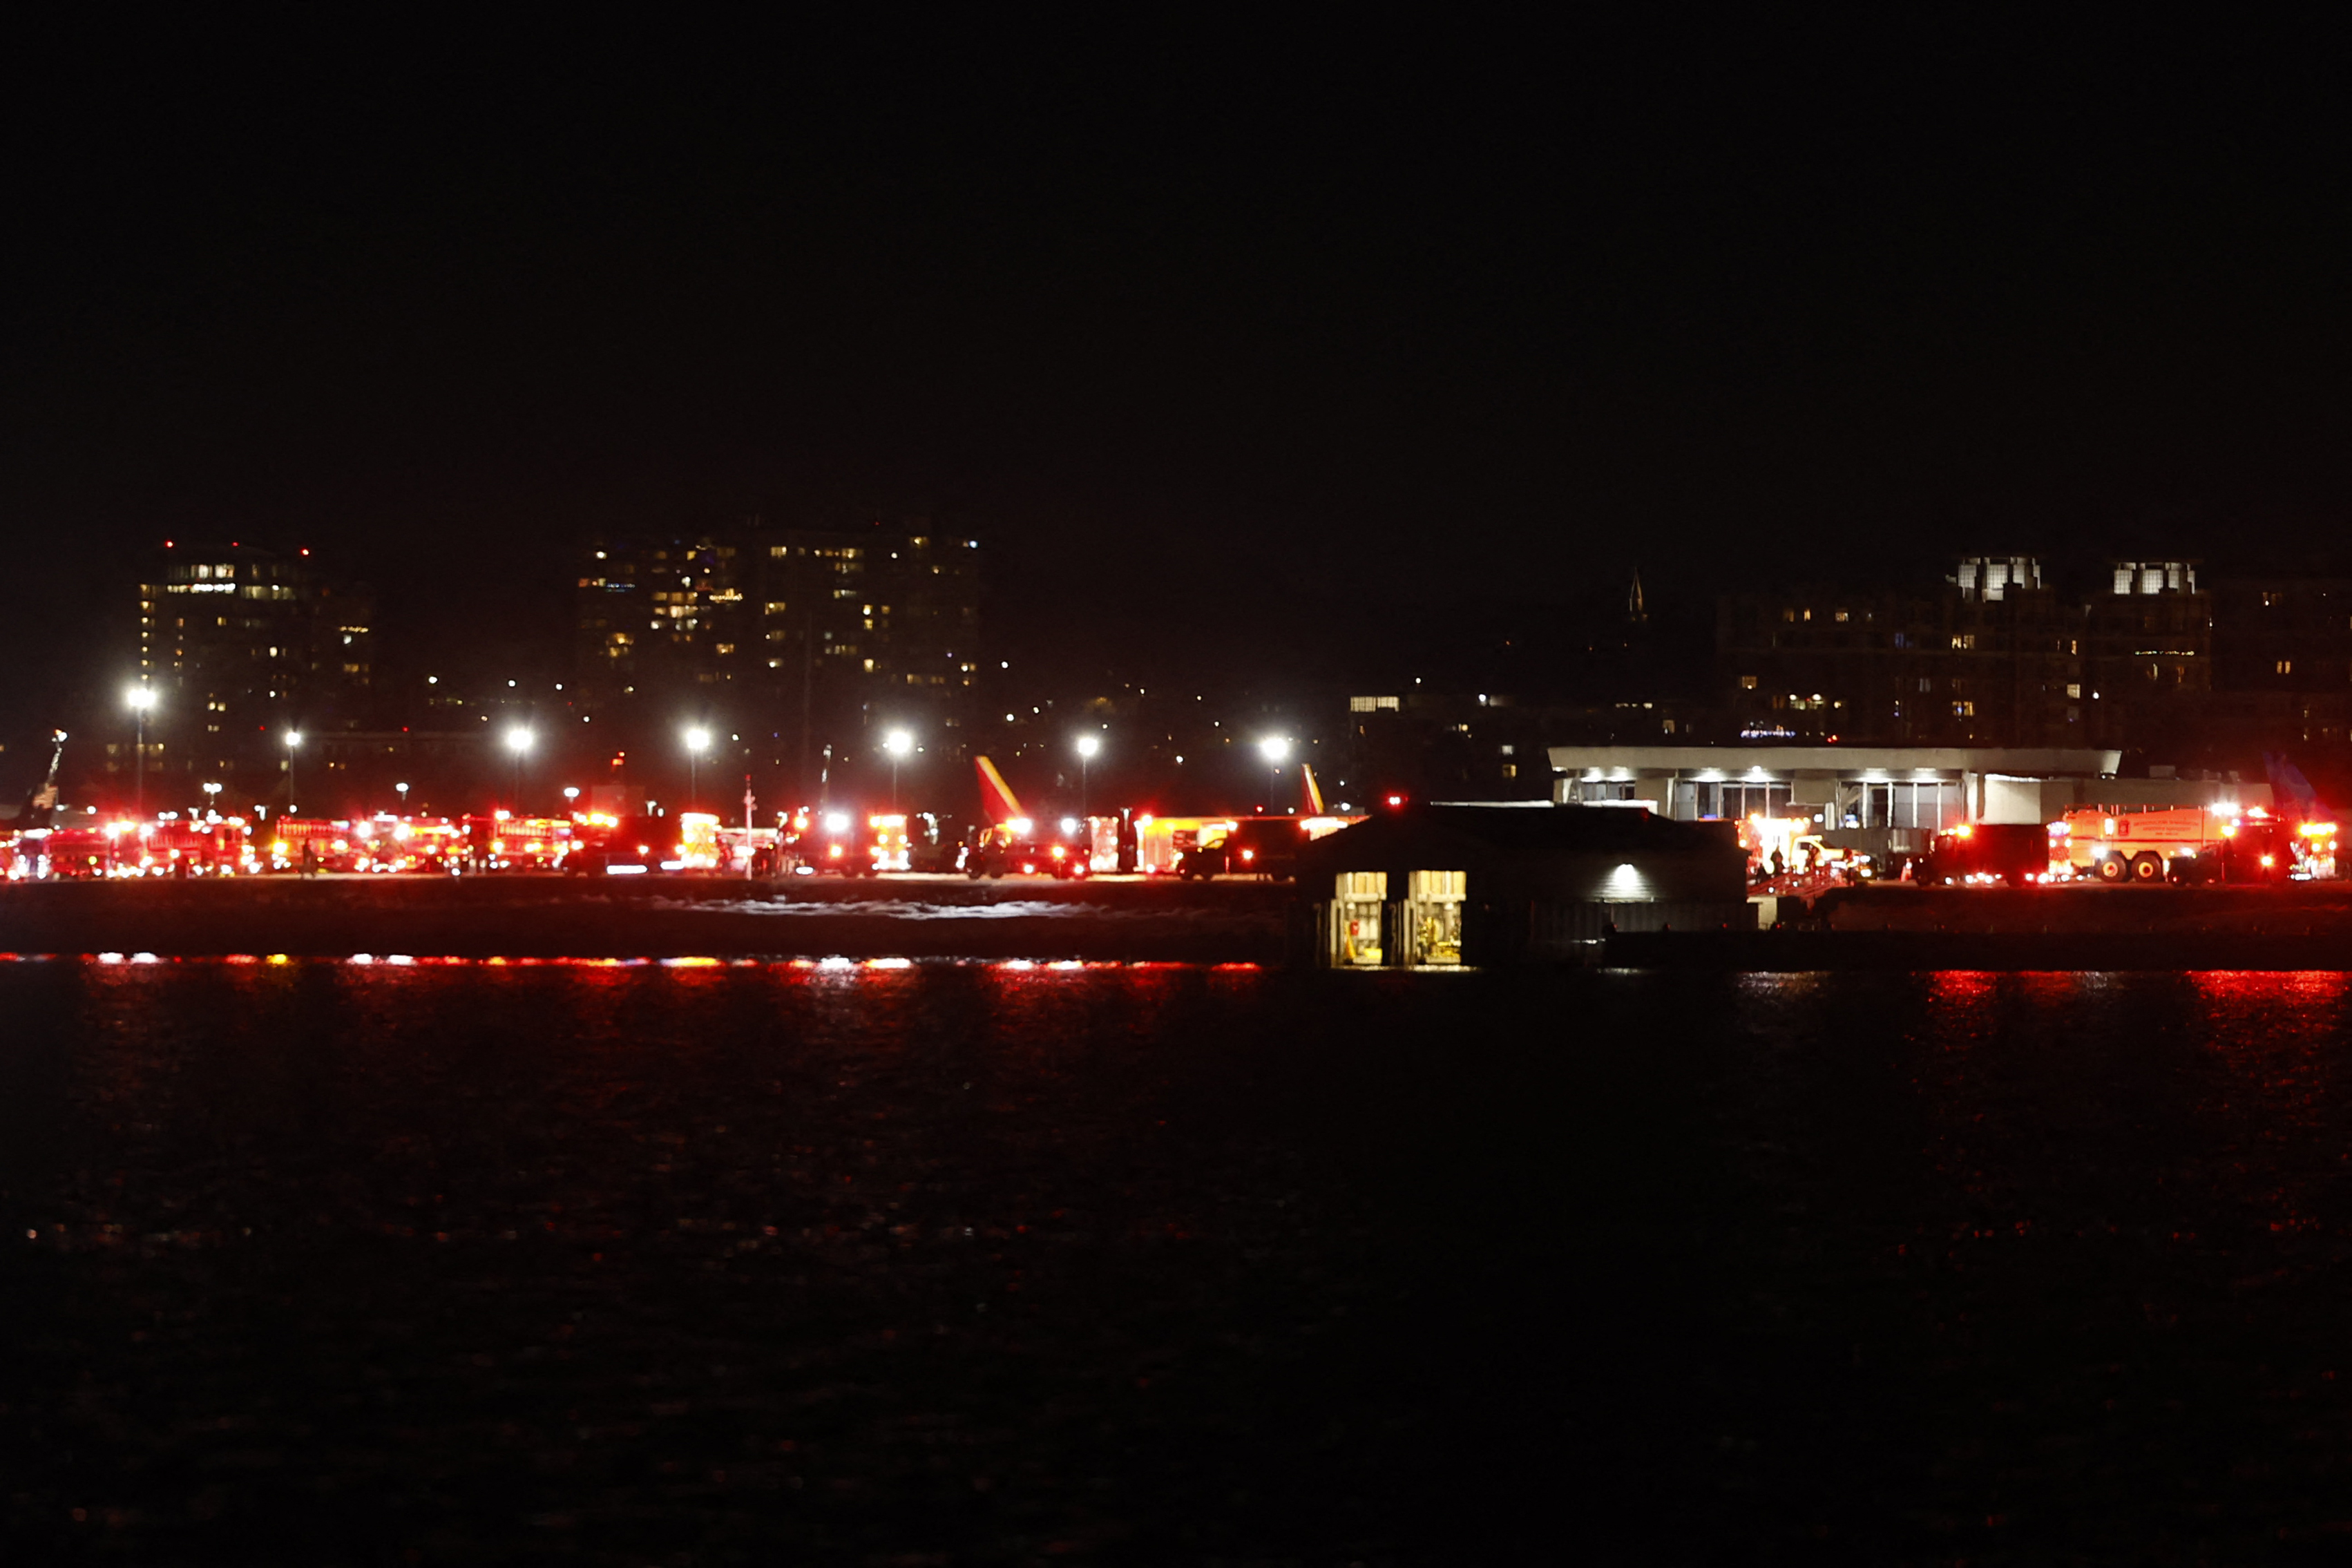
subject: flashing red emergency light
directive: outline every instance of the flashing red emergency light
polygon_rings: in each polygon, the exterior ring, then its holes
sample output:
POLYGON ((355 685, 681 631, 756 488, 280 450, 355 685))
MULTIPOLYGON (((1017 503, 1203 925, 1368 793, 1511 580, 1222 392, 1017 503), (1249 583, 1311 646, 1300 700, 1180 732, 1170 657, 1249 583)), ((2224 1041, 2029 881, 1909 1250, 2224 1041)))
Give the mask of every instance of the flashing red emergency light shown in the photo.
POLYGON ((1401 794, 1391 794, 1386 798, 1386 804, 1392 808, 1401 807, 1405 802, 1405 796, 1401 794))

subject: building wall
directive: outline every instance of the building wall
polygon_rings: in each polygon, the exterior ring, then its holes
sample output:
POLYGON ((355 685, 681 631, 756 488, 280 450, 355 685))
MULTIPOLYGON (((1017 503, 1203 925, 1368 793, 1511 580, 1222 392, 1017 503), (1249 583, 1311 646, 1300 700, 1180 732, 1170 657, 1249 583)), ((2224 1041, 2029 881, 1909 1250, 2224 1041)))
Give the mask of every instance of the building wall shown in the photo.
POLYGON ((2046 584, 2039 563, 2029 558, 1971 557, 1962 561, 1939 591, 1927 594, 1816 588, 1726 596, 1718 605, 1718 678, 1740 738, 1953 746, 2138 746, 2162 734, 2213 684, 2211 600, 2197 589, 2193 562, 2116 563, 2087 590, 2068 595, 2046 584))
POLYGON ((749 528, 732 534, 631 544, 599 542, 583 558, 575 591, 578 674, 590 704, 610 703, 641 687, 736 689, 779 700, 821 686, 830 701, 847 692, 868 703, 885 696, 932 710, 960 712, 971 700, 980 658, 980 571, 977 542, 917 528, 850 531, 774 531, 749 528))
MULTIPOLYGON (((155 696, 147 724, 146 774, 167 809, 198 779, 223 784, 223 799, 241 804, 283 798, 285 732, 359 722, 370 706, 375 636, 372 604, 366 593, 332 578, 304 553, 289 556, 250 544, 167 546, 145 562, 139 585, 138 669, 155 696)), ((138 773, 134 744, 110 747, 105 767, 116 794, 129 796, 128 777, 138 773)))

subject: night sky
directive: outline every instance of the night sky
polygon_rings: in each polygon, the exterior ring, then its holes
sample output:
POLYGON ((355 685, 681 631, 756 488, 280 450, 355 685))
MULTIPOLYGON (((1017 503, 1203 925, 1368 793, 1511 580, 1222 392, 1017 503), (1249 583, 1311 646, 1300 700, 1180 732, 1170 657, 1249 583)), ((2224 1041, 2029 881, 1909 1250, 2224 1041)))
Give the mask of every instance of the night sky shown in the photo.
POLYGON ((10 752, 68 689, 110 689, 129 662, 126 551, 171 536, 308 544, 380 586, 387 631, 434 656, 518 658, 562 636, 567 550, 593 531, 666 531, 838 510, 971 517, 991 545, 991 637, 1029 654, 1064 641, 1104 659, 1212 601, 1248 612, 1568 599, 1641 566, 1654 595, 1777 578, 1921 574, 1957 550, 2187 552, 2222 561, 2333 550, 2352 498, 2347 159, 2340 49, 2294 36, 1999 35, 1968 26, 1719 32, 1690 13, 1681 32, 1397 30, 1337 13, 1291 33, 1186 15, 1088 33, 902 18, 897 32, 601 30, 548 13, 526 28, 326 26, 16 34, 11 50, 0 502, 22 602, 0 634, 10 752))

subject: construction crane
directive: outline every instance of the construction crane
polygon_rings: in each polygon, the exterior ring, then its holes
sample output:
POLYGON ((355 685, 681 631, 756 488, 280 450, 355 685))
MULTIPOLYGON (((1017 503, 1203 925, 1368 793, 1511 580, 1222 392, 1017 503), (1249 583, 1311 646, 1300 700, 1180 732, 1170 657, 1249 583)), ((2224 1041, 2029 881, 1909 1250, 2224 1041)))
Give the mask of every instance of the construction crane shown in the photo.
POLYGON ((19 826, 26 828, 44 828, 51 826, 58 793, 57 782, 67 732, 61 730, 53 731, 53 755, 43 784, 28 797, 19 818, 19 826))

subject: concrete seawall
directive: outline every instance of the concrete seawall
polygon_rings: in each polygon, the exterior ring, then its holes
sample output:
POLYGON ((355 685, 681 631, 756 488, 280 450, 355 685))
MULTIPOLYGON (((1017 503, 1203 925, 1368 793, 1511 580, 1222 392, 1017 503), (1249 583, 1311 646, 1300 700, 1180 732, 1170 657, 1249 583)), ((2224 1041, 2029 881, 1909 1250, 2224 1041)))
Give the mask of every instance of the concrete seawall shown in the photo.
POLYGON ((1606 943, 1605 963, 1632 967, 1696 967, 1762 971, 1862 969, 2113 970, 2242 969, 2260 970, 2352 969, 2352 884, 2339 882, 2260 887, 1982 889, 1859 888, 1836 889, 1804 907, 1782 899, 1780 928, 1755 931, 1626 934, 1606 943))
POLYGON ((1025 879, 977 883, 943 879, 750 883, 708 879, 567 880, 557 877, 494 876, 469 879, 405 877, 23 884, 0 889, 0 951, 23 953, 144 952, 191 956, 237 953, 340 956, 363 952, 462 957, 898 956, 1271 963, 1281 959, 1288 888, 1262 882, 1060 884, 1025 879))

